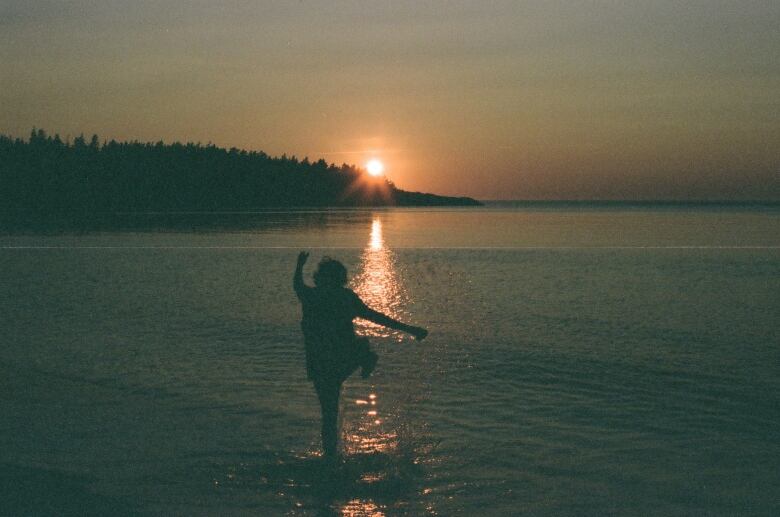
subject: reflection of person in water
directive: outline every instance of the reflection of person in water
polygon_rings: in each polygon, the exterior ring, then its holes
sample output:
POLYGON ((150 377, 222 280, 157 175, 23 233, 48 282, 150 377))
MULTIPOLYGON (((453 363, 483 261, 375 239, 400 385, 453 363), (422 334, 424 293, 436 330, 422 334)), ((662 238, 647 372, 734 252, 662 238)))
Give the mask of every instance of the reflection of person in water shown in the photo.
POLYGON ((409 333, 418 340, 424 339, 428 333, 425 329, 405 324, 370 308, 351 290, 345 287, 347 280, 347 269, 338 261, 325 257, 319 264, 314 276, 315 288, 305 285, 303 279, 303 267, 310 254, 306 252, 300 252, 292 285, 302 305, 302 326, 305 342, 307 376, 312 381, 320 402, 322 417, 322 441, 325 457, 332 459, 337 454, 339 397, 342 384, 360 365, 364 379, 369 376, 377 361, 377 355, 369 349, 368 339, 356 337, 353 325, 353 318, 362 318, 387 327, 409 333))

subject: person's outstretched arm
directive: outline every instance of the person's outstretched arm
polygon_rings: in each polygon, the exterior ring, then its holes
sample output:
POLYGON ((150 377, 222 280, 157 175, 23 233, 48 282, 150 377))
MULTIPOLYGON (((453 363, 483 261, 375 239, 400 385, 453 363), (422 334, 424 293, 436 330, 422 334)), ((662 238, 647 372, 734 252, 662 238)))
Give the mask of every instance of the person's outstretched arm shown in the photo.
POLYGON ((370 308, 361 301, 358 306, 358 312, 357 317, 368 320, 383 326, 411 334, 417 340, 422 340, 428 335, 428 331, 424 328, 405 324, 386 315, 370 308))
POLYGON ((304 284, 303 277, 303 269, 304 265, 308 258, 309 253, 303 251, 299 253, 293 280, 293 287, 296 293, 300 296, 301 294, 307 286, 304 284))

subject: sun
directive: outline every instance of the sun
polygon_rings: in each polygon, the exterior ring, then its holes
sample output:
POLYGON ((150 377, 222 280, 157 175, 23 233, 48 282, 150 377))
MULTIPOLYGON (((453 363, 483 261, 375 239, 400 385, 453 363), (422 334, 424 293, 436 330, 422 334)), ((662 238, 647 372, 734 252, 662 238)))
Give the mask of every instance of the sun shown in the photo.
POLYGON ((383 163, 378 159, 375 158, 370 160, 366 164, 366 169, 371 176, 378 177, 382 175, 385 168, 383 163))

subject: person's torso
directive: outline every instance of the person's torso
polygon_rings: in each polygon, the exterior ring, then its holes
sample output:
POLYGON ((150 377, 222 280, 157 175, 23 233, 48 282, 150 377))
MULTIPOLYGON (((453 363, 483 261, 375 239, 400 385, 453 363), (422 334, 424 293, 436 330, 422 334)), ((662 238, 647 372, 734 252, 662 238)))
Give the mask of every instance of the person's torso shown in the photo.
POLYGON ((307 289, 306 295, 302 299, 302 308, 303 314, 302 327, 307 338, 312 337, 340 340, 351 340, 354 336, 353 320, 356 316, 355 295, 349 290, 344 288, 332 289, 315 288, 307 289))

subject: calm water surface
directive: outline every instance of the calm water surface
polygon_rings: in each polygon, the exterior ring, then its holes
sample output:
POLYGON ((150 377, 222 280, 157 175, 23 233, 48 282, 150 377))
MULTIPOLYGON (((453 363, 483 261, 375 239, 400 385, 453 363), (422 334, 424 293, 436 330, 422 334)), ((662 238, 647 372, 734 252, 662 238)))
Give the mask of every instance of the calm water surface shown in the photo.
POLYGON ((67 513, 179 515, 768 515, 780 512, 780 432, 780 210, 767 209, 504 207, 462 210, 308 211, 247 214, 178 214, 179 223, 193 217, 214 223, 198 230, 154 231, 157 214, 126 216, 145 219, 135 230, 74 233, 0 235, 0 367, 4 416, 0 428, 0 463, 7 513, 67 513), (370 306, 431 330, 423 343, 367 323, 358 325, 380 355, 378 370, 368 381, 356 377, 346 382, 342 405, 345 464, 335 472, 326 472, 319 461, 319 405, 305 377, 299 308, 290 285, 296 255, 301 249, 342 259, 352 274, 351 286, 370 306))

